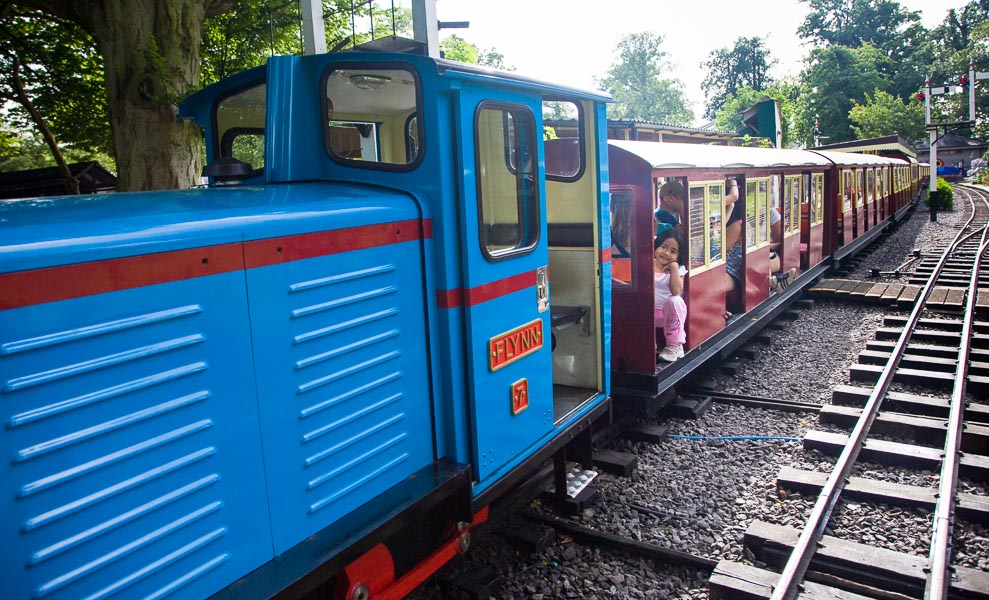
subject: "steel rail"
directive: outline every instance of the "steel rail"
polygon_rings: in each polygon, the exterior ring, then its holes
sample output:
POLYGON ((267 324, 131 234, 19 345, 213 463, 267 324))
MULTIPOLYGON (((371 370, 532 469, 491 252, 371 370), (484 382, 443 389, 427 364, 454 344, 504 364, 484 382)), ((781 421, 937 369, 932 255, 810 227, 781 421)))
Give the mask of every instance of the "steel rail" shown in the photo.
POLYGON ((916 301, 913 309, 873 390, 868 399, 844 449, 838 459, 787 561, 773 590, 770 600, 794 600, 799 592, 799 587, 813 558, 814 552, 829 521, 834 508, 838 501, 871 427, 877 416, 880 406, 893 382, 894 376, 923 310, 948 259, 962 236, 963 227, 942 255, 916 301))
MULTIPOLYGON (((983 227, 979 251, 975 258, 969 284, 966 311, 957 358, 954 384, 951 397, 946 437, 933 524, 932 540, 924 596, 925 600, 946 600, 950 586, 950 552, 955 510, 962 432, 964 425, 965 394, 968 371, 972 332, 979 286, 979 273, 983 256, 989 246, 989 228, 983 227)), ((972 221, 975 217, 975 202, 969 198, 973 205, 972 221)), ((989 211, 989 201, 983 196, 982 200, 989 211)))

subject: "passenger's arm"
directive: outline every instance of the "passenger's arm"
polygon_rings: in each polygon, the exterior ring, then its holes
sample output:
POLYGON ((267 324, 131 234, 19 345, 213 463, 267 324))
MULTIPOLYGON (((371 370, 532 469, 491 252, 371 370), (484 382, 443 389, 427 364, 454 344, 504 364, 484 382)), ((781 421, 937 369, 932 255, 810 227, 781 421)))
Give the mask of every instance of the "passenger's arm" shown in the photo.
POLYGON ((678 263, 672 261, 668 266, 670 276, 669 287, 672 295, 680 295, 683 289, 683 280, 680 274, 680 267, 678 263))

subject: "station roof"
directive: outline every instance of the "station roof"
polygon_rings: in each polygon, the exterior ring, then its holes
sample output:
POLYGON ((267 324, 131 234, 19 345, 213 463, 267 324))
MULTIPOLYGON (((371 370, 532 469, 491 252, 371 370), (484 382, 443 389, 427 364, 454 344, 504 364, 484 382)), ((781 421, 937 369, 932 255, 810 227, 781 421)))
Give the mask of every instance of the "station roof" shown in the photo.
POLYGON ((810 149, 817 150, 852 152, 871 154, 881 154, 885 155, 890 153, 902 155, 908 157, 915 158, 917 154, 912 145, 898 135, 862 139, 819 146, 810 149))

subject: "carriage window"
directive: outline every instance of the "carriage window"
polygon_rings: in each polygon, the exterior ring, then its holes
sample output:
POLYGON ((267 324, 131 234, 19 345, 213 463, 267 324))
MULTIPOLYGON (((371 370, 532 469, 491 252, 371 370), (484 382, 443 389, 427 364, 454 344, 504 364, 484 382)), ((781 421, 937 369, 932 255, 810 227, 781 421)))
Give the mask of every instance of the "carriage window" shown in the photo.
POLYGON ((770 188, 779 189, 778 176, 773 176, 772 182, 768 179, 751 179, 746 181, 746 248, 750 248, 767 243, 769 239, 769 232, 770 188))
POLYGON ((483 252, 490 261, 530 251, 537 242, 539 227, 539 207, 536 159, 535 121, 531 112, 526 107, 491 103, 482 103, 475 114, 476 173, 480 236, 483 252), (507 146, 515 168, 510 168, 504 159, 504 150, 507 146))
POLYGON ((852 172, 848 170, 844 170, 842 179, 843 184, 843 212, 847 212, 851 210, 852 204, 853 183, 852 172))
POLYGON ((709 263, 724 259, 723 238, 724 229, 723 218, 723 205, 724 183, 707 185, 707 193, 708 213, 707 217, 708 235, 708 253, 709 263))
POLYGON ((860 207, 864 204, 866 191, 865 184, 865 172, 861 169, 857 171, 857 189, 855 199, 856 207, 860 207))
POLYGON ((355 166, 408 169, 418 161, 423 141, 419 124, 418 80, 410 70, 399 68, 357 68, 348 66, 331 70, 326 77, 325 100, 324 142, 331 156, 355 166))
POLYGON ((801 201, 802 189, 800 176, 790 176, 786 178, 784 187, 785 191, 784 199, 784 203, 786 231, 792 233, 799 229, 799 213, 801 201))
POLYGON ((813 223, 823 223, 824 219, 824 205, 825 197, 824 174, 816 174, 815 178, 817 190, 816 197, 816 204, 817 208, 816 217, 813 223))
POLYGON ((749 179, 746 183, 746 248, 754 247, 756 240, 756 226, 757 182, 749 179))
POLYGON ((867 172, 867 179, 868 177, 867 185, 868 201, 873 202, 875 198, 875 169, 869 168, 867 172))
POLYGON ((691 270, 705 266, 707 254, 705 240, 705 212, 706 207, 705 196, 705 189, 703 185, 695 186, 689 186, 688 215, 689 238, 688 242, 691 270))
POLYGON ((236 92, 223 98, 217 105, 215 115, 218 157, 232 157, 249 164, 257 171, 264 167, 265 99, 266 84, 260 84, 236 92))
MULTIPOLYGON (((765 180, 758 182, 757 199, 757 230, 758 244, 761 245, 769 242, 769 224, 770 196, 769 192, 770 182, 765 180)), ((778 176, 771 176, 771 186, 774 191, 779 189, 778 180, 778 176)))
POLYGON ((573 181, 579 179, 584 169, 585 151, 583 114, 578 104, 572 101, 545 99, 542 108, 544 124, 543 130, 546 178, 550 180, 573 181))
POLYGON ((633 279, 632 261, 633 235, 632 219, 633 203, 633 190, 613 190, 610 195, 610 213, 612 246, 611 250, 612 280, 615 288, 631 286, 633 279))

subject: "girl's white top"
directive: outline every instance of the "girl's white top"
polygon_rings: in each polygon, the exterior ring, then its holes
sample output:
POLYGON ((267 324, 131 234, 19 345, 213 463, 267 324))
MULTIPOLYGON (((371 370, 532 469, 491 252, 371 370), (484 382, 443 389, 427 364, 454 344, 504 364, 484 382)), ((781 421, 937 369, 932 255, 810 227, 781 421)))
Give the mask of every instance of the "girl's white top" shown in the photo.
MULTIPOLYGON (((667 273, 654 272, 655 284, 654 283, 655 308, 662 308, 668 298, 672 296, 669 285, 670 279, 670 275, 667 273)), ((679 265, 679 272, 682 279, 688 272, 685 266, 679 265)))

